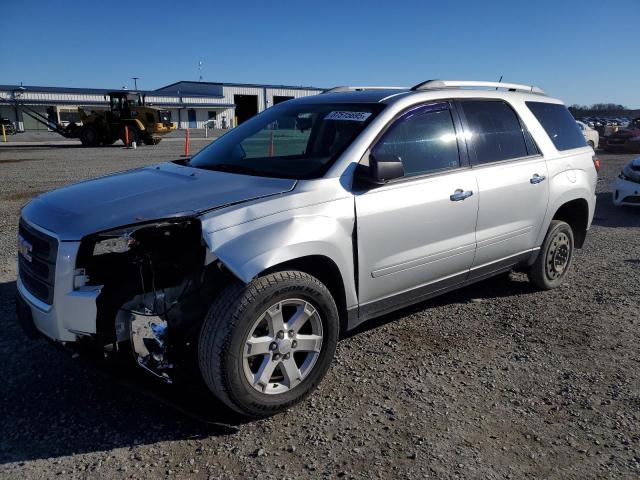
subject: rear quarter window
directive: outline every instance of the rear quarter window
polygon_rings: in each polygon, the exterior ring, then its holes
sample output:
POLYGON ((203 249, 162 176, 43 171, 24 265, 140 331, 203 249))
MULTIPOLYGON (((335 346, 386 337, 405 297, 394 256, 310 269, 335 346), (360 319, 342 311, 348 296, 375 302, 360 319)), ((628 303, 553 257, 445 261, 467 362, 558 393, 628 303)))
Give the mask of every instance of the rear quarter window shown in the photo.
POLYGON ((542 102, 526 102, 527 106, 538 120, 550 138, 557 150, 562 151, 586 146, 586 141, 574 118, 565 106, 561 104, 554 104, 542 102))

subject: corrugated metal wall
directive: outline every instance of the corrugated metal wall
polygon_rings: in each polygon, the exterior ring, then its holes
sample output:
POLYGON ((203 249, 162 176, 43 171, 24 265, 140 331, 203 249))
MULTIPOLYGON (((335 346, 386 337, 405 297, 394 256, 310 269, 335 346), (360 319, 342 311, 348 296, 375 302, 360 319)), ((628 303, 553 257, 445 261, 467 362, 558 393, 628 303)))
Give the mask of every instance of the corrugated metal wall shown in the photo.
MULTIPOLYGON (((26 103, 38 103, 46 105, 54 105, 57 103, 80 103, 84 104, 107 103, 105 100, 103 95, 91 94, 52 93, 47 92, 25 91, 18 95, 17 99, 24 101, 26 103)), ((8 92, 4 92, 6 98, 11 98, 11 94, 8 92)))
POLYGON ((269 107, 274 105, 273 101, 273 97, 276 96, 292 97, 297 98, 319 94, 323 90, 299 89, 285 89, 267 88, 267 102, 269 107))
MULTIPOLYGON (((295 89, 264 87, 225 86, 223 88, 223 97, 217 99, 202 97, 182 97, 183 102, 193 105, 200 103, 215 104, 213 103, 228 104, 234 104, 234 95, 250 95, 255 96, 257 100, 258 112, 273 106, 273 96, 288 96, 296 98, 318 94, 323 91, 319 89, 295 89)), ((228 127, 234 126, 235 113, 233 108, 216 108, 208 105, 201 107, 191 106, 180 109, 180 112, 176 109, 171 108, 172 116, 172 120, 177 123, 180 117, 179 128, 189 128, 188 114, 188 110, 192 108, 196 110, 197 128, 204 128, 204 124, 208 119, 208 111, 216 111, 217 115, 217 129, 222 127, 224 118, 228 127)), ((147 96, 148 102, 153 97, 147 96)))

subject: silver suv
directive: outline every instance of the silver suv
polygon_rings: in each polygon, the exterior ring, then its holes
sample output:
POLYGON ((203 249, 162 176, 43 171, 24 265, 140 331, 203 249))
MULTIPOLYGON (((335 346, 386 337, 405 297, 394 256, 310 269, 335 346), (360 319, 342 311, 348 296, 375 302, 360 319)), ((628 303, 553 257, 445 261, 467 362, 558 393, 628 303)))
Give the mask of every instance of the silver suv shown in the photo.
POLYGON ((411 88, 338 87, 316 96, 288 101, 269 109, 215 141, 193 157, 90 180, 40 195, 22 209, 19 227, 18 318, 29 333, 42 335, 81 351, 133 362, 165 381, 180 380, 182 371, 199 371, 211 391, 230 408, 252 418, 274 414, 298 402, 312 391, 328 370, 340 334, 372 318, 514 268, 526 269, 533 284, 547 290, 561 284, 572 262, 574 249, 582 246, 594 212, 598 161, 565 106, 533 86, 489 82, 428 81, 411 88))

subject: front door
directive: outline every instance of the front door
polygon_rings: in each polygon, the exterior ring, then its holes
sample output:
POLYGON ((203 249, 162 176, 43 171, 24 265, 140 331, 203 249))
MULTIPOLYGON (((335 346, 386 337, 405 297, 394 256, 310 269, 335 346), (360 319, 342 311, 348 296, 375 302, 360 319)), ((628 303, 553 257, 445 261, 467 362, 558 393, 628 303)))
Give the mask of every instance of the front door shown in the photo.
POLYGON ((371 156, 400 156, 405 173, 404 177, 378 187, 364 188, 355 195, 357 228, 359 291, 361 318, 389 311, 403 304, 412 303, 427 295, 465 280, 473 260, 475 249, 475 229, 478 206, 477 184, 473 173, 459 153, 459 139, 448 102, 414 108, 396 120, 372 149, 371 156))
POLYGON ((193 129, 197 128, 196 112, 195 109, 188 109, 188 116, 189 128, 193 129))
POLYGON ((476 230, 477 250, 471 273, 472 277, 483 276, 526 257, 531 249, 540 246, 535 244, 545 217, 549 195, 549 183, 546 163, 526 129, 511 106, 502 100, 465 100, 460 102, 474 172, 478 183, 479 195, 478 221, 476 230))

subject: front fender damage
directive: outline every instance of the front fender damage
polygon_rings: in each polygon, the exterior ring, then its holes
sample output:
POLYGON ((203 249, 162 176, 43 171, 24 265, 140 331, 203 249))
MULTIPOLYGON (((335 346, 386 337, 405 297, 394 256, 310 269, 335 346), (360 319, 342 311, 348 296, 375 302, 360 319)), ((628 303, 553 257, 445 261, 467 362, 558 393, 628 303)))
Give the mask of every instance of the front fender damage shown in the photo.
MULTIPOLYGON (((355 286, 352 237, 354 226, 352 203, 345 201, 344 216, 334 214, 340 211, 340 205, 333 204, 332 216, 322 211, 309 215, 287 216, 244 223, 235 226, 217 230, 203 221, 203 241, 206 245, 209 261, 217 262, 242 282, 247 283, 263 272, 283 263, 311 256, 320 256, 328 258, 339 268, 345 290, 347 308, 358 304, 355 286)), ((323 206, 319 208, 332 208, 323 206)))
POLYGON ((131 230, 121 229, 105 243, 103 234, 83 239, 77 267, 85 273, 86 285, 101 286, 101 292, 97 300, 97 333, 94 339, 102 346, 101 351, 107 356, 132 358, 139 366, 165 381, 174 381, 184 372, 197 371, 197 339, 202 323, 215 296, 229 284, 239 280, 247 284, 263 271, 283 263, 312 255, 327 257, 337 265, 343 278, 347 307, 357 304, 353 267, 352 236, 354 226, 352 202, 346 201, 321 206, 306 215, 294 216, 286 213, 217 229, 216 217, 191 217, 135 226, 131 230))
POLYGON ((97 311, 96 334, 91 340, 99 346, 99 351, 106 357, 128 360, 132 358, 139 366, 169 383, 184 372, 192 371, 196 361, 197 334, 213 297, 233 277, 217 262, 212 260, 202 240, 201 222, 196 218, 182 218, 138 226, 118 231, 115 237, 112 231, 83 239, 77 264, 78 270, 82 272, 86 285, 100 285, 101 292, 96 301, 97 311))

